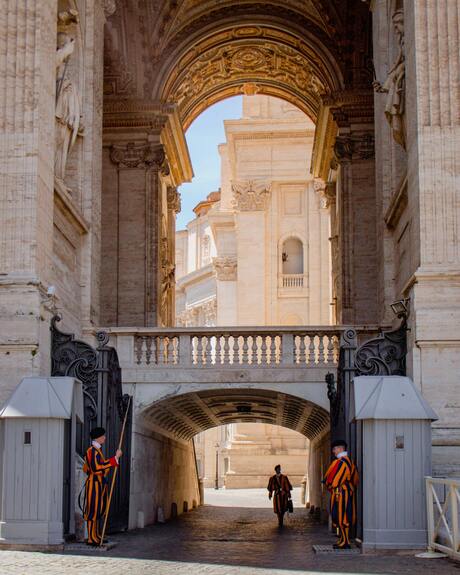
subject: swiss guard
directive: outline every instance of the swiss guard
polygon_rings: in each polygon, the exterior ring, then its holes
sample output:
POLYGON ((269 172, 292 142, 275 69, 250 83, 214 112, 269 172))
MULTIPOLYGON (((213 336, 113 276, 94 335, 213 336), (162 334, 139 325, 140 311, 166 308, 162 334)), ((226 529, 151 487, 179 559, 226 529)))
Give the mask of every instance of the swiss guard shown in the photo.
POLYGON ((88 535, 87 544, 91 546, 101 546, 100 519, 105 515, 108 497, 108 476, 111 468, 118 466, 122 451, 118 449, 113 457, 105 459, 101 449, 106 440, 105 429, 101 427, 96 427, 90 433, 92 444, 86 452, 83 470, 88 476, 86 480, 84 500, 82 509, 84 518, 87 523, 87 529, 88 535))
POLYGON ((291 503, 291 512, 292 510, 292 505, 291 496, 292 486, 287 476, 281 473, 281 466, 276 464, 275 473, 269 480, 268 487, 268 496, 271 500, 274 492, 273 501, 273 505, 274 513, 277 514, 279 527, 282 528, 284 515, 288 510, 291 503))
POLYGON ((339 537, 338 541, 333 547, 337 549, 350 549, 350 529, 356 525, 357 518, 356 505, 356 492, 359 481, 359 477, 358 472, 354 463, 348 455, 347 450, 347 443, 343 440, 337 440, 332 443, 332 452, 336 459, 330 464, 323 481, 330 494, 330 511, 333 526, 337 528, 339 537))

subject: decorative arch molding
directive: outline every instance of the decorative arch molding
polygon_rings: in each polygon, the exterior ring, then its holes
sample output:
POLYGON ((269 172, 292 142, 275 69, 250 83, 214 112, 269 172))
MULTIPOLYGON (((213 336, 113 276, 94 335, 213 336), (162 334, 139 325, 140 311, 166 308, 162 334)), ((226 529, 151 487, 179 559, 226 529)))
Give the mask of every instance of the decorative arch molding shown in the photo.
POLYGON ((264 24, 238 24, 220 30, 213 27, 214 33, 193 43, 189 41, 165 58, 163 66, 159 70, 153 90, 153 99, 176 104, 185 129, 206 108, 222 99, 245 92, 248 85, 253 92, 280 97, 297 106, 315 121, 318 115, 322 99, 341 89, 342 79, 337 62, 331 53, 316 38, 301 38, 295 33, 264 24))

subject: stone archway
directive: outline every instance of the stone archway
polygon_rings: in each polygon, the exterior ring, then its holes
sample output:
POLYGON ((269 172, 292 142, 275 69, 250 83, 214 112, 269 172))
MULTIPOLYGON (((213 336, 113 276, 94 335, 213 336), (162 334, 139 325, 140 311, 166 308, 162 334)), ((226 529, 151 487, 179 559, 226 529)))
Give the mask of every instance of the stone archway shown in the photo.
POLYGON ((320 485, 322 469, 321 462, 328 460, 329 440, 329 415, 326 401, 322 401, 313 386, 289 384, 285 390, 276 385, 218 384, 209 383, 200 385, 183 385, 175 389, 171 386, 139 385, 135 392, 135 428, 133 438, 133 479, 130 500, 130 528, 135 527, 139 513, 147 524, 155 521, 160 513, 168 519, 173 511, 179 513, 199 502, 199 486, 192 438, 200 432, 216 427, 233 423, 266 423, 288 428, 302 434, 310 440, 309 475, 309 499, 311 504, 317 507, 323 505, 320 485), (317 397, 324 407, 314 402, 310 398, 317 397))
POLYGON ((179 185, 194 176, 183 133, 198 114, 217 101, 236 94, 266 94, 283 98, 308 114, 316 124, 312 168, 323 203, 331 212, 334 297, 337 321, 344 323, 377 322, 377 262, 369 256, 376 253, 373 142, 373 98, 370 59, 370 17, 366 3, 350 0, 338 6, 330 0, 302 3, 273 1, 262 3, 224 1, 217 6, 212 2, 197 3, 187 0, 173 4, 160 2, 155 13, 149 3, 132 11, 120 6, 108 22, 106 33, 106 52, 104 116, 104 180, 102 236, 103 266, 103 302, 103 324, 108 325, 172 325, 174 303, 174 223, 179 204, 176 191, 179 185), (130 279, 111 273, 115 269, 128 268, 130 279), (365 292, 361 286, 363 278, 369 280, 365 292), (369 238, 367 242, 359 242, 360 236, 369 238))

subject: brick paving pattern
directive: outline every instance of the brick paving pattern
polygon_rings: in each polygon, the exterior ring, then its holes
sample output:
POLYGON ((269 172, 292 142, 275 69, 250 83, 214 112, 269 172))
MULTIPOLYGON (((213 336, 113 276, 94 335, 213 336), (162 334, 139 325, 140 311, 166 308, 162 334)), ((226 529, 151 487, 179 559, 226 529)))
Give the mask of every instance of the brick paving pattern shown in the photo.
POLYGON ((311 545, 332 543, 334 539, 323 526, 315 524, 304 509, 298 507, 288 519, 284 530, 279 532, 274 514, 268 506, 263 491, 257 493, 247 490, 236 495, 227 492, 207 493, 208 505, 186 514, 172 522, 114 536, 118 543, 117 547, 107 552, 66 551, 59 553, 0 551, 0 575, 84 575, 99 572, 121 575, 139 574, 174 575, 181 573, 188 575, 278 575, 317 573, 415 574, 460 575, 460 565, 445 559, 428 560, 418 559, 411 555, 360 555, 340 557, 314 554, 311 545))

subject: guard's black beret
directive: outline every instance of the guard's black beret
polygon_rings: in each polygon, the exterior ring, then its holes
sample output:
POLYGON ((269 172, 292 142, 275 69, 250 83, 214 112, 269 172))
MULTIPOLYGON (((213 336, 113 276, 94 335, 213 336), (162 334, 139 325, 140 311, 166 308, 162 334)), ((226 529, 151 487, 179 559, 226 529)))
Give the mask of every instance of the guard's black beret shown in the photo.
POLYGON ((104 435, 105 435, 106 432, 104 428, 102 427, 96 427, 90 431, 90 436, 92 440, 94 440, 104 435))
POLYGON ((345 450, 347 449, 347 444, 345 440, 339 439, 338 440, 334 440, 331 444, 331 448, 342 446, 346 449, 345 450))

